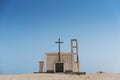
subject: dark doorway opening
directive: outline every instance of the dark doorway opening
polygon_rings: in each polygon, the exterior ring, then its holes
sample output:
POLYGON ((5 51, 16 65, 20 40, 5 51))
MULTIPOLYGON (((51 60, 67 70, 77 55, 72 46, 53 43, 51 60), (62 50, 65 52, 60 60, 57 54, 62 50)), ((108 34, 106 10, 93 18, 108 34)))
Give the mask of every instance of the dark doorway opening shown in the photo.
POLYGON ((55 68, 56 72, 64 72, 64 64, 62 63, 56 63, 56 64, 55 68))

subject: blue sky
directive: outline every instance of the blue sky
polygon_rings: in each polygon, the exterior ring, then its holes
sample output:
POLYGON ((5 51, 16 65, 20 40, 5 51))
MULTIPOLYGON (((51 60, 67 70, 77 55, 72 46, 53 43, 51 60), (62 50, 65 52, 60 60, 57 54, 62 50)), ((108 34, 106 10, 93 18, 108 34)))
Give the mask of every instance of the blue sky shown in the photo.
POLYGON ((103 71, 107 72, 120 73, 120 38, 120 4, 119 6, 120 1, 118 0, 0 0, 0 74, 19 74, 30 73, 35 72, 39 70, 38 68, 39 64, 37 63, 41 60, 44 60, 44 56, 45 52, 57 52, 57 44, 55 44, 55 40, 56 42, 60 36, 62 41, 64 41, 64 45, 63 43, 61 49, 64 52, 69 52, 70 50, 70 40, 74 38, 78 39, 79 43, 79 54, 81 65, 81 71, 84 71, 90 73, 94 73, 100 70, 103 71))

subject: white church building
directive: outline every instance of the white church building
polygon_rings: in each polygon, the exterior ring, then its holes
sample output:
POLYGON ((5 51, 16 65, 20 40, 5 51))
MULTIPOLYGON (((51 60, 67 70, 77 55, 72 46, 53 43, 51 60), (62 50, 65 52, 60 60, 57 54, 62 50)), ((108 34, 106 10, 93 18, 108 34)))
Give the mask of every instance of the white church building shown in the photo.
POLYGON ((47 52, 45 55, 45 60, 44 61, 40 61, 39 64, 40 65, 39 68, 39 72, 46 72, 50 73, 57 72, 80 72, 80 63, 78 53, 78 43, 77 39, 73 39, 70 41, 71 45, 71 51, 69 52, 60 52, 60 45, 62 43, 64 43, 60 41, 60 38, 58 42, 55 43, 58 43, 59 51, 59 52, 47 52))

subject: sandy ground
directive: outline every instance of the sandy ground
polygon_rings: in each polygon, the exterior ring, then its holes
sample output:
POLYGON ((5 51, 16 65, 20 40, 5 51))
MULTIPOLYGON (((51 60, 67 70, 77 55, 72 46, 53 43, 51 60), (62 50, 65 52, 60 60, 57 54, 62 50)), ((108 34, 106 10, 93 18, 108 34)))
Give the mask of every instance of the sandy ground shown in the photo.
POLYGON ((93 74, 79 75, 66 74, 60 73, 49 74, 47 73, 38 73, 40 74, 36 73, 38 74, 26 74, 22 75, 24 74, 20 75, 0 75, 0 80, 120 80, 120 74, 109 74, 105 73, 99 74, 93 74))

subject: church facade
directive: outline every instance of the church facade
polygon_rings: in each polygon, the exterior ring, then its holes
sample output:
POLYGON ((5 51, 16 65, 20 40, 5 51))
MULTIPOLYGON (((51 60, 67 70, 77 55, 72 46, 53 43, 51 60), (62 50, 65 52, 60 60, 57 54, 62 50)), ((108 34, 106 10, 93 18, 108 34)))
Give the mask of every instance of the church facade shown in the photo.
MULTIPOLYGON (((59 52, 49 52, 45 54, 45 58, 44 63, 42 60, 40 63, 40 72, 46 72, 50 73, 55 72, 79 72, 80 70, 80 64, 78 56, 78 41, 76 39, 72 39, 71 42, 71 52, 60 52, 60 49, 59 49, 59 52)), ((59 43, 59 48, 60 48, 60 39, 58 43, 59 43)))

